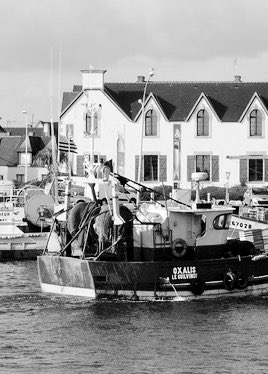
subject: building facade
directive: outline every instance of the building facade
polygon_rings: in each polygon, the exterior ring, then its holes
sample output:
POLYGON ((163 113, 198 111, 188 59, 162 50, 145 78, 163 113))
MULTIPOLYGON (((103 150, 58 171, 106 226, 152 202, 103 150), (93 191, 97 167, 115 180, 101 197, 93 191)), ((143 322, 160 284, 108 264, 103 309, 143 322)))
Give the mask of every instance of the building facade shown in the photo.
POLYGON ((94 158, 94 162, 113 160, 116 172, 134 180, 139 180, 139 159, 142 154, 140 181, 148 185, 157 185, 163 183, 178 188, 192 188, 191 172, 206 171, 209 179, 203 182, 204 186, 210 185, 217 186, 246 184, 263 185, 268 182, 268 83, 264 82, 243 83, 240 76, 236 76, 234 81, 228 82, 164 82, 150 81, 140 76, 136 83, 105 83, 105 70, 82 70, 82 85, 75 85, 72 92, 64 92, 63 97, 60 130, 60 135, 72 138, 76 144, 78 153, 71 156, 71 162, 73 175, 84 176, 84 160, 94 158))

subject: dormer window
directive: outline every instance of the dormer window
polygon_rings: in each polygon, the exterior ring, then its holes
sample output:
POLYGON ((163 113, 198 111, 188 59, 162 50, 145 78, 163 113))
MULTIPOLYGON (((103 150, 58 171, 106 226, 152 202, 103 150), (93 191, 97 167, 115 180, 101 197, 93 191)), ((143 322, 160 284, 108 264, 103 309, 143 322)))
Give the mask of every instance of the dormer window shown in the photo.
POLYGON ((157 136, 157 115, 155 111, 151 109, 152 110, 148 110, 145 115, 145 136, 157 136))
POLYGON ((254 109, 256 110, 251 111, 250 116, 250 136, 262 136, 262 117, 261 113, 258 109, 254 109))
POLYGON ((197 136, 208 136, 209 134, 209 117, 208 112, 204 109, 202 109, 198 111, 197 116, 197 136))
MULTIPOLYGON (((91 135, 92 131, 92 117, 90 113, 87 113, 86 118, 86 127, 85 131, 86 135, 91 135)), ((99 113, 95 112, 93 120, 94 130, 94 136, 98 136, 99 135, 98 120, 98 114, 99 113)))

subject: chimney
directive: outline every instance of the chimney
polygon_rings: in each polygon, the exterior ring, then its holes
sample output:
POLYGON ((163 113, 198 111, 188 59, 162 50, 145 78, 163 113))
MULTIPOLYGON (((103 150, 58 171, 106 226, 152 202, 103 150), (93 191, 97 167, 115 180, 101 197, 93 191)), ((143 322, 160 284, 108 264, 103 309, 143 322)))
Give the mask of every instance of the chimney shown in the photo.
POLYGON ((107 70, 98 70, 91 68, 86 70, 81 70, 82 74, 82 88, 85 89, 103 89, 104 87, 104 75, 106 71, 107 70))
POLYGON ((241 83, 242 82, 241 77, 240 75, 235 75, 234 78, 234 82, 237 83, 241 83))
POLYGON ((140 75, 138 76, 137 77, 137 83, 144 83, 145 81, 145 76, 140 75))

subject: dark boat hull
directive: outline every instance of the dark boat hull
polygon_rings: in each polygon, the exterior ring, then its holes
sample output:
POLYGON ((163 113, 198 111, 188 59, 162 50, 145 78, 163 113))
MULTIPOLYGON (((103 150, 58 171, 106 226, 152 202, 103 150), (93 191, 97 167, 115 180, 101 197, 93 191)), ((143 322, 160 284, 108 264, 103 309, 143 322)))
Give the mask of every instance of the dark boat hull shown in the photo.
POLYGON ((267 255, 257 256, 237 257, 222 259, 191 261, 184 261, 180 260, 169 262, 125 262, 97 261, 67 257, 45 255, 38 257, 38 270, 42 292, 64 295, 80 296, 94 299, 103 298, 122 298, 134 300, 189 300, 199 298, 213 298, 229 296, 268 294, 268 259, 267 255))

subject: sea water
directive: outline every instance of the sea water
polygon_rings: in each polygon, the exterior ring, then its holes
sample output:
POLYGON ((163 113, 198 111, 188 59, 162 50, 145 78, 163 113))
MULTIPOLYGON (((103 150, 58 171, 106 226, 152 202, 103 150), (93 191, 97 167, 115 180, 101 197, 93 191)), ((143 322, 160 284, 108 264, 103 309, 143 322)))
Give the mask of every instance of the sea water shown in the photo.
POLYGON ((36 262, 14 262, 0 263, 0 373, 165 373, 169 374, 176 373, 246 373, 255 374, 268 373, 268 297, 250 297, 209 301, 173 302, 115 302, 107 301, 95 302, 67 297, 58 297, 42 294, 39 287, 36 262))

